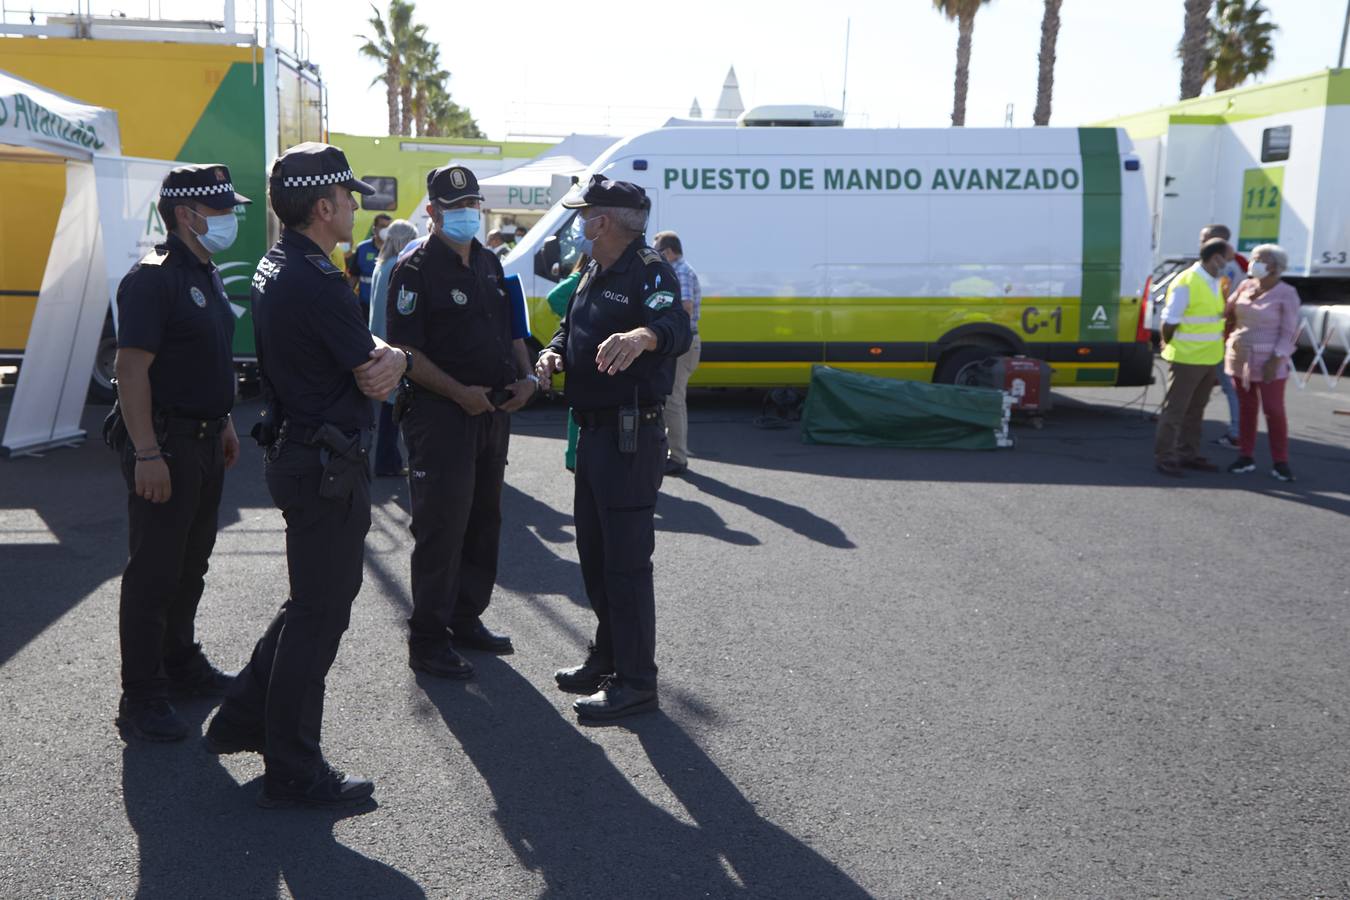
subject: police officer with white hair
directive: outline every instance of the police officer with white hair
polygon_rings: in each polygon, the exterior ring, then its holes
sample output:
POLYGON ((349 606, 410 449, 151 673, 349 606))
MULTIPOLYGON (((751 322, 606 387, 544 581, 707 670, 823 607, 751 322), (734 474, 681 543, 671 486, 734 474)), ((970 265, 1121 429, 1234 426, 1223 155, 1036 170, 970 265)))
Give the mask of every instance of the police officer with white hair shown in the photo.
POLYGON ((542 381, 565 371, 565 395, 580 429, 575 478, 574 513, 578 551, 587 594, 598 621, 595 638, 583 665, 558 671, 554 677, 561 690, 588 695, 572 704, 582 721, 604 722, 658 707, 653 572, 654 510, 665 467, 667 443, 661 409, 674 381, 676 360, 691 344, 690 319, 681 302, 679 283, 671 266, 643 240, 651 203, 641 186, 596 176, 582 189, 562 201, 564 206, 578 210, 573 226, 578 247, 593 258, 580 277, 573 300, 550 343, 540 355, 535 369, 542 381))

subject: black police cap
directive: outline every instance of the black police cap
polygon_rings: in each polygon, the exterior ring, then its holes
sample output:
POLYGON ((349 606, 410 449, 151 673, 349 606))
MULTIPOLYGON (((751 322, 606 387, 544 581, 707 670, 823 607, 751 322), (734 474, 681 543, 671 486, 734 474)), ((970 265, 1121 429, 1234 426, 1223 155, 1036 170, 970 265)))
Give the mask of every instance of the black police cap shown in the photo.
POLYGON ((338 185, 365 195, 373 195, 376 191, 371 185, 356 178, 342 150, 335 146, 316 142, 305 142, 289 148, 274 161, 270 176, 271 189, 292 189, 338 185))
POLYGON ((563 199, 562 206, 569 208, 581 208, 594 206, 648 210, 651 204, 643 188, 633 183, 610 180, 596 173, 583 189, 579 186, 563 199))
POLYGON ((160 198, 195 200, 215 209, 227 209, 238 205, 252 203, 250 199, 235 191, 228 167, 221 164, 197 164, 176 167, 169 171, 163 180, 160 192, 160 198))
POLYGON ((468 197, 483 200, 477 179, 473 172, 466 167, 455 165, 447 165, 433 170, 427 175, 428 196, 437 202, 446 205, 453 203, 468 197))

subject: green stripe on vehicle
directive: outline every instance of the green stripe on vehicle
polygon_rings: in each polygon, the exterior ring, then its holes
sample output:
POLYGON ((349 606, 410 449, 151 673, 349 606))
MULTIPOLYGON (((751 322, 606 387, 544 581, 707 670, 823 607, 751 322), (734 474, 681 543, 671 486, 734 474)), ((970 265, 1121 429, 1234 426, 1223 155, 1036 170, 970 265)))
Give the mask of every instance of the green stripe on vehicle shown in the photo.
POLYGON ((1082 285, 1079 330, 1079 341, 1107 340, 1118 333, 1121 266, 1121 164, 1115 128, 1079 128, 1079 139, 1083 170, 1082 208, 1082 285))

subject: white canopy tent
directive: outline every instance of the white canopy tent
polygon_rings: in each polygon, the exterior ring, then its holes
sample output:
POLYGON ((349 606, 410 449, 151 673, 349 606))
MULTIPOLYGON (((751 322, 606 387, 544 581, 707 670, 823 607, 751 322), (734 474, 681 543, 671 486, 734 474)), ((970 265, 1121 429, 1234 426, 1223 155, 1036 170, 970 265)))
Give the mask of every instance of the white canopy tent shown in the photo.
POLYGON ((147 190, 157 192, 159 180, 172 162, 123 159, 116 111, 81 103, 0 70, 0 158, 65 164, 67 189, 44 273, 18 382, 0 443, 0 456, 35 454, 51 447, 74 445, 86 437, 80 424, 98 342, 108 309, 111 293, 136 251, 147 190))
POLYGON ((484 207, 489 210, 544 211, 552 207, 559 197, 554 196, 552 188, 555 178, 560 176, 566 179, 563 184, 570 186, 572 177, 581 177, 594 161, 619 139, 611 136, 574 134, 527 163, 503 173, 479 180, 480 189, 484 197, 484 207))

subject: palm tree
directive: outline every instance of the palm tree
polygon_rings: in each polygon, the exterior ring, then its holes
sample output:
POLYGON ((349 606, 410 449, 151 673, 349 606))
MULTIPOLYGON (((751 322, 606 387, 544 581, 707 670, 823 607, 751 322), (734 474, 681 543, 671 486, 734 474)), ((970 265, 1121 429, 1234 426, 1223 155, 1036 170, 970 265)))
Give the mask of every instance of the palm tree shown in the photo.
POLYGON ((406 81, 411 87, 411 103, 412 121, 419 136, 427 136, 429 124, 429 95, 436 91, 445 92, 445 83, 449 77, 449 73, 440 68, 439 45, 422 40, 409 56, 409 64, 406 68, 406 81))
POLYGON ((371 81, 371 86, 384 81, 388 108, 389 135, 406 134, 404 123, 408 115, 401 107, 407 55, 410 48, 425 31, 425 26, 412 26, 413 3, 408 0, 390 0, 387 21, 372 3, 372 16, 368 21, 375 36, 356 35, 365 42, 359 49, 359 54, 375 61, 385 70, 371 81))
POLYGON ((1032 123, 1037 126, 1048 126, 1051 115, 1051 111, 1057 38, 1060 26, 1059 13, 1063 0, 1045 0, 1045 7, 1043 16, 1036 106, 1032 123))
POLYGON ((1199 96, 1206 80, 1207 40, 1210 28, 1208 18, 1214 0, 1184 0, 1185 16, 1184 30, 1178 52, 1182 60, 1180 99, 1188 99, 1199 96))
POLYGON ((1264 74, 1274 59, 1272 36, 1280 28, 1267 19, 1268 11, 1259 0, 1253 0, 1250 5, 1244 0, 1218 0, 1214 18, 1210 25, 1205 72, 1205 80, 1213 79, 1216 92, 1241 86, 1248 78, 1264 74))
POLYGON ((958 25, 957 59, 952 120, 953 126, 964 126, 972 38, 975 14, 981 6, 992 0, 933 0, 934 6, 950 20, 955 20, 958 25))

